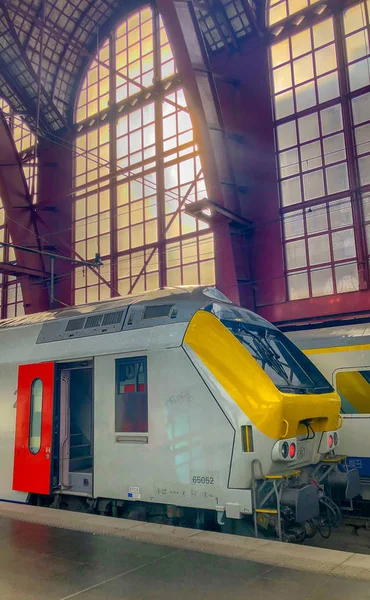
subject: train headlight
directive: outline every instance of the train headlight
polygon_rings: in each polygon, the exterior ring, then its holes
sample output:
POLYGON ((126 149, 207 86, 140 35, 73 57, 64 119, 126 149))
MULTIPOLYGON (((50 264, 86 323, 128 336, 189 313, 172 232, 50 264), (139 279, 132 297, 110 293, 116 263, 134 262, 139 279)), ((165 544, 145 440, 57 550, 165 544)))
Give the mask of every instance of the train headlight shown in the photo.
POLYGON ((323 432, 319 447, 319 453, 324 454, 330 451, 335 449, 338 446, 339 442, 339 436, 337 431, 330 431, 328 432, 323 432))
POLYGON ((297 442, 296 438, 292 438, 285 440, 280 440, 276 442, 272 450, 272 460, 275 462, 290 462, 296 459, 297 451, 297 442))
POLYGON ((283 444, 281 446, 281 454, 284 459, 286 459, 288 457, 289 451, 289 444, 287 442, 283 442, 283 444))

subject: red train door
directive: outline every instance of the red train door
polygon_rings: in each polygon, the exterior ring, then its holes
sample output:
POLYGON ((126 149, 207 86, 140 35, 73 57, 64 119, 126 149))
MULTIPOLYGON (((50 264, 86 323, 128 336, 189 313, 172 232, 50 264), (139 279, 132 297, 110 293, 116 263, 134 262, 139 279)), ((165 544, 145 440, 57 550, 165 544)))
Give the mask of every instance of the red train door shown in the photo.
POLYGON ((48 495, 51 491, 52 448, 53 426, 54 369, 53 362, 24 365, 19 367, 18 376, 18 387, 16 411, 16 424, 13 481, 13 490, 48 495))

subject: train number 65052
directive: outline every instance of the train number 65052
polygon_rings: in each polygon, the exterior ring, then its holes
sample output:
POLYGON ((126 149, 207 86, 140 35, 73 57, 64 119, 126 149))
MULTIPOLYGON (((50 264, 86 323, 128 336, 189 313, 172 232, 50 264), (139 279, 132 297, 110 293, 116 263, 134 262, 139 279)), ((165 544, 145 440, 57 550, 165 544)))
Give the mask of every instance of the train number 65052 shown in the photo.
POLYGON ((195 484, 208 484, 206 485, 214 484, 214 477, 194 476, 193 475, 192 482, 195 484))

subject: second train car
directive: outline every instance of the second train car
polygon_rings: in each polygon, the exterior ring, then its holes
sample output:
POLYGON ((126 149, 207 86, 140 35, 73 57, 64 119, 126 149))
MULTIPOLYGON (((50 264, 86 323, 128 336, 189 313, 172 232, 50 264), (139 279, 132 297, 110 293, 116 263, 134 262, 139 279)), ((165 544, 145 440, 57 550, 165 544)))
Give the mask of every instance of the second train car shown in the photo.
POLYGON ((361 477, 361 495, 364 500, 370 500, 370 354, 370 325, 366 323, 357 323, 347 324, 336 325, 336 326, 291 332, 287 334, 305 353, 317 366, 337 391, 341 399, 341 411, 343 419, 343 427, 341 431, 341 451, 348 455, 347 464, 358 469, 361 477))

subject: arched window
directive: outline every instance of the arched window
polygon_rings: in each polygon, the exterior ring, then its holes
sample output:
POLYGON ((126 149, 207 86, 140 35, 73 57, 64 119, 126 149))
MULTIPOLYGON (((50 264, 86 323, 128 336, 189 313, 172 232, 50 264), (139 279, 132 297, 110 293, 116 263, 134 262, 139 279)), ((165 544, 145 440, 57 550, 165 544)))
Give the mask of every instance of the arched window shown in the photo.
POLYGON ((305 10, 314 0, 270 0, 269 23, 275 23, 277 41, 270 48, 272 100, 274 116, 276 149, 288 290, 290 300, 358 290, 360 283, 359 275, 370 249, 370 234, 366 250, 363 216, 370 222, 370 206, 367 195, 370 189, 370 110, 369 5, 365 1, 341 12, 317 10, 309 25, 305 25, 305 10), (299 20, 291 20, 288 28, 289 15, 299 10, 303 11, 299 20))
MULTIPOLYGON (((12 132, 17 149, 21 156, 24 174, 34 202, 37 194, 37 165, 35 165, 34 156, 35 137, 27 125, 20 116, 14 114, 9 105, 6 101, 0 98, 0 107, 12 132)), ((19 316, 24 314, 24 309, 21 285, 14 276, 0 274, 0 318, 19 316)), ((11 243, 11 240, 6 223, 5 212, 0 197, 0 242, 11 243)), ((0 262, 10 263, 16 261, 14 250, 11 248, 0 247, 0 262)))
POLYGON ((76 269, 74 284, 75 304, 154 289, 158 287, 191 284, 210 284, 214 282, 214 261, 213 238, 208 225, 185 213, 185 204, 207 197, 199 152, 194 140, 192 123, 170 45, 161 18, 155 9, 147 7, 130 16, 116 28, 109 39, 103 43, 83 82, 77 99, 75 115, 77 136, 76 141, 74 215, 74 247, 79 257, 90 260, 99 252, 104 264, 100 273, 110 286, 92 272, 76 269))

